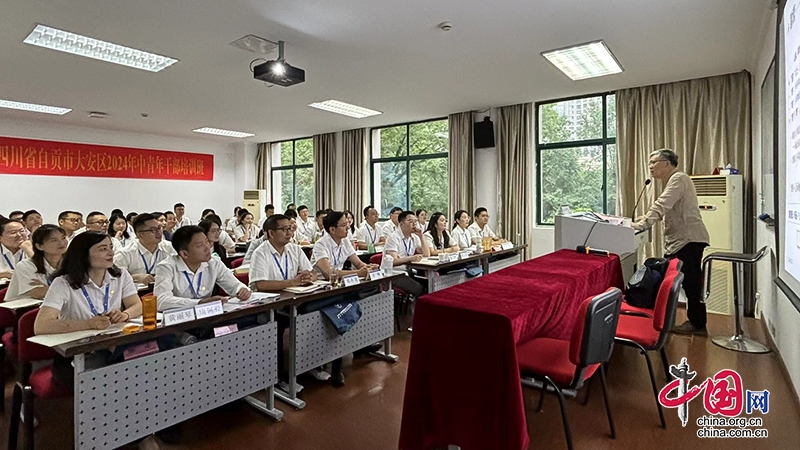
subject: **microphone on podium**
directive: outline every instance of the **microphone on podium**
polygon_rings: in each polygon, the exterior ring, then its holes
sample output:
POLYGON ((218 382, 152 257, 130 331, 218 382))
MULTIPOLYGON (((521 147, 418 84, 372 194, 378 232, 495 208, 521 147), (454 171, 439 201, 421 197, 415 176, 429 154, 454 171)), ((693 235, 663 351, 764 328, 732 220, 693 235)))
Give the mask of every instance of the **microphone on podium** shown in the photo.
POLYGON ((635 219, 636 210, 644 192, 647 187, 651 182, 651 179, 647 178, 645 182, 643 187, 638 196, 633 208, 631 216, 632 219, 635 219))
POLYGON ((592 254, 596 255, 610 257, 610 252, 606 250, 597 249, 586 246, 577 246, 576 250, 578 253, 587 254, 592 254))

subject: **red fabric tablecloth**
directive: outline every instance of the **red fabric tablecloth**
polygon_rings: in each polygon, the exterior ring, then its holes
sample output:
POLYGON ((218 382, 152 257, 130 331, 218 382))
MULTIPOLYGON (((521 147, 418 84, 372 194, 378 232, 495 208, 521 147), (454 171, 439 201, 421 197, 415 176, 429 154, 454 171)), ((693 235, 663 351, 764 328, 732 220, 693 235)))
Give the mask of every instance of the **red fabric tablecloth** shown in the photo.
POLYGON ((399 448, 403 450, 426 450, 458 444, 462 450, 525 450, 529 442, 515 346, 535 337, 568 338, 581 300, 601 293, 611 286, 624 287, 619 258, 580 254, 570 250, 561 250, 420 298, 415 307, 412 342, 406 386, 399 448))

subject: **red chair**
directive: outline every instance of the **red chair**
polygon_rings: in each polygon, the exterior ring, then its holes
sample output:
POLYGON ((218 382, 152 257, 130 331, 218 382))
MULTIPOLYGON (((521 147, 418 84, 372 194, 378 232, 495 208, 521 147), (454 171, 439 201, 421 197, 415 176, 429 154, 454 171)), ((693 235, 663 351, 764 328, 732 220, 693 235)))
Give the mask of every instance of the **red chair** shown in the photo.
POLYGON ((231 269, 234 269, 239 267, 243 264, 244 258, 238 258, 231 261, 231 266, 230 264, 231 269))
POLYGON ((541 391, 537 412, 542 411, 545 392, 555 393, 558 397, 568 450, 574 449, 565 407, 565 396, 575 397, 577 392, 592 375, 599 369, 606 411, 612 439, 616 437, 613 419, 609 405, 605 369, 603 365, 608 362, 613 351, 614 337, 618 321, 622 294, 618 288, 610 288, 602 294, 588 298, 581 303, 569 341, 549 338, 536 338, 517 347, 517 357, 523 385, 540 389, 541 391))
POLYGON ((666 428, 662 407, 658 400, 659 391, 656 384, 651 362, 648 351, 659 351, 667 380, 670 381, 669 370, 669 365, 664 347, 670 331, 674 324, 679 295, 684 276, 680 271, 672 271, 667 274, 659 289, 652 318, 633 315, 622 315, 620 318, 615 340, 618 344, 636 348, 644 355, 648 368, 650 379, 658 410, 661 427, 666 428))
MULTIPOLYGON (((621 314, 636 315, 652 318, 654 313, 654 309, 632 306, 626 302, 625 298, 623 298, 623 302, 621 308, 621 314)), ((668 278, 670 274, 680 272, 683 264, 681 260, 674 258, 669 261, 669 264, 664 276, 664 279, 668 278)))
POLYGON ((239 274, 234 274, 237 279, 241 282, 247 286, 249 286, 249 273, 241 273, 239 274))
MULTIPOLYGON (((16 360, 17 347, 15 342, 13 342, 13 331, 9 331, 2 335, 0 346, 0 363, 3 363, 0 367, 0 386, 5 386, 6 353, 10 354, 16 360)), ((16 324, 16 315, 11 311, 4 308, 0 308, 0 330, 4 330, 7 328, 13 328, 16 324)), ((0 303, 4 302, 8 287, 0 289, 0 303)), ((0 411, 5 411, 5 400, 0 403, 0 411)))
POLYGON ((66 386, 58 383, 54 380, 50 365, 32 371, 32 362, 48 360, 56 358, 56 353, 49 348, 26 341, 28 338, 34 336, 34 325, 39 309, 26 312, 20 319, 19 324, 18 356, 22 371, 22 375, 14 387, 9 435, 8 448, 13 450, 17 449, 17 444, 21 409, 24 404, 24 432, 26 436, 26 448, 34 449, 34 397, 42 399, 72 396, 72 386, 66 386))

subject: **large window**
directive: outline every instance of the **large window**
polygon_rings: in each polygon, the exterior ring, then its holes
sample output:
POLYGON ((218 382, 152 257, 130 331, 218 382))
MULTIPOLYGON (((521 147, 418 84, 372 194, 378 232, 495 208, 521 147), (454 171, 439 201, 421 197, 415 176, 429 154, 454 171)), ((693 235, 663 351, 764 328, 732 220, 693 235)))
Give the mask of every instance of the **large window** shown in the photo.
POLYGON ((315 188, 313 162, 313 138, 306 138, 274 143, 271 150, 272 180, 272 201, 278 211, 284 211, 289 204, 306 205, 311 211, 315 211, 314 196, 315 188))
POLYGON ((430 214, 437 211, 445 213, 449 218, 448 205, 449 190, 448 185, 449 171, 448 162, 449 140, 449 130, 447 118, 429 121, 398 125, 372 129, 371 149, 372 201, 383 218, 387 217, 392 207, 397 206, 408 210, 425 209, 430 214))
POLYGON ((537 138, 536 151, 537 173, 537 195, 538 201, 537 224, 553 224, 555 215, 559 212, 562 205, 569 205, 573 212, 590 211, 616 214, 617 161, 616 142, 616 119, 615 96, 611 94, 600 94, 587 97, 537 103, 537 138))

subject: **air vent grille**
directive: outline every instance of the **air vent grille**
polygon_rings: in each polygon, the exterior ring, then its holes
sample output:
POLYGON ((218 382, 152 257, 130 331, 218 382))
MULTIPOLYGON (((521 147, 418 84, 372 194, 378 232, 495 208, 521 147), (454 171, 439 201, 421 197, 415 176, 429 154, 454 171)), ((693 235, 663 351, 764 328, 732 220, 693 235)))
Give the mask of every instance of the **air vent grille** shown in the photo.
POLYGON ((698 196, 727 196, 727 181, 725 177, 709 177, 705 178, 692 178, 698 196))

